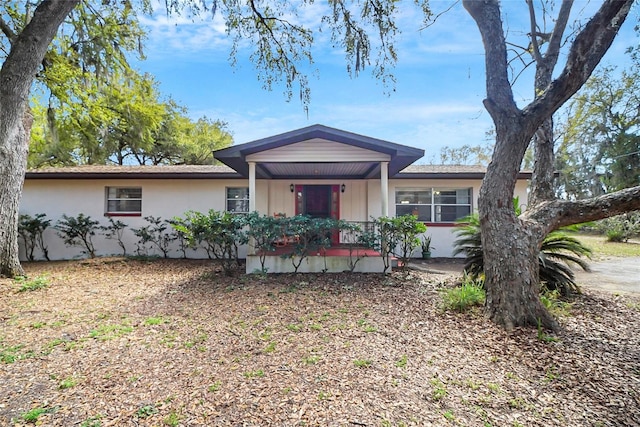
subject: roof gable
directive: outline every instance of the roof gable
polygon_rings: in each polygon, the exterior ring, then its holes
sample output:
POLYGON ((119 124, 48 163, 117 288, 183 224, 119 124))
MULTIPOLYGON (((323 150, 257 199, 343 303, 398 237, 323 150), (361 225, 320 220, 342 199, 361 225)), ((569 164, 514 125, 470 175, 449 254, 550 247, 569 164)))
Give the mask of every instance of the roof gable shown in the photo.
MULTIPOLYGON (((357 149, 365 150, 369 153, 377 153, 381 159, 388 156, 389 166, 389 174, 393 175, 410 165, 424 155, 424 150, 406 146, 329 127, 317 124, 311 126, 220 150, 214 152, 214 157, 238 172, 243 176, 248 176, 248 159, 260 158, 260 153, 265 153, 272 150, 281 153, 286 152, 286 147, 303 143, 307 145, 322 141, 323 144, 332 143, 337 143, 357 149)), ((361 178, 371 178, 375 175, 379 176, 379 167, 369 167, 367 176, 353 176, 361 178)), ((258 176, 262 178, 270 178, 269 172, 264 169, 257 169, 258 176)), ((324 161, 317 159, 310 150, 307 157, 303 161, 312 162, 324 161)), ((341 162, 353 161, 353 159, 341 160, 341 162)), ((294 162, 302 162, 299 157, 294 162)), ((367 161, 366 156, 361 161, 367 161)), ((335 163, 341 163, 337 158, 335 163)), ((327 162, 332 161, 326 157, 327 162)), ((286 159, 279 162, 287 162, 286 159)), ((385 160, 374 160, 377 162, 385 160)))

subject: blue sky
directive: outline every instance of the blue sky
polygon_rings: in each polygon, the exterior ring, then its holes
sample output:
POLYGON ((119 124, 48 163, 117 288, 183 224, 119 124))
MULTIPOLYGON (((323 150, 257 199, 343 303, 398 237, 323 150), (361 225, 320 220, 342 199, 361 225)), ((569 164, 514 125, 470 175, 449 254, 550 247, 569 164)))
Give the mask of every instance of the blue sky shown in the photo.
MULTIPOLYGON (((419 30, 422 24, 417 9, 404 10, 399 20, 402 33, 397 37, 398 63, 394 71, 397 81, 393 94, 373 77, 371 67, 366 69, 355 79, 348 76, 344 52, 330 46, 325 33, 314 35, 320 42, 314 50, 314 73, 310 75, 311 103, 307 115, 296 94, 289 102, 284 95, 284 85, 275 85, 270 92, 263 89, 253 65, 249 60, 250 46, 240 47, 235 68, 229 62, 231 40, 225 33, 222 21, 217 17, 192 18, 172 16, 168 18, 159 7, 153 16, 141 17, 149 36, 145 46, 146 60, 135 64, 139 71, 152 73, 160 83, 161 92, 189 108, 190 115, 195 118, 205 115, 228 123, 236 144, 243 143, 317 123, 394 142, 424 149, 427 153, 420 163, 438 162, 441 147, 484 144, 488 140, 486 134, 492 127, 491 120, 481 104, 485 94, 484 51, 476 25, 460 4, 456 4, 427 29, 419 30)), ((632 26, 639 20, 635 10, 625 23, 622 31, 603 63, 621 65, 629 61, 624 50, 638 41, 632 26)), ((527 11, 525 1, 504 1, 504 20, 510 37, 521 38, 527 28, 527 11)), ((513 88, 516 98, 521 104, 528 101, 532 92, 532 80, 527 72, 513 88)), ((600 3, 575 0, 574 11, 584 17, 600 3)), ((317 13, 303 11, 297 19, 310 24, 317 20, 317 13)), ((432 1, 431 6, 435 13, 448 9, 452 2, 432 1)))

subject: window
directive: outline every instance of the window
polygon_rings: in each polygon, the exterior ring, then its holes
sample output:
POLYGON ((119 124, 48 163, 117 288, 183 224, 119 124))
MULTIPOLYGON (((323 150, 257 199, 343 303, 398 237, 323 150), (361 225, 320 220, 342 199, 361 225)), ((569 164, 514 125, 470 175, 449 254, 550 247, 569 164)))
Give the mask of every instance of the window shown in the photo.
POLYGON ((142 187, 106 187, 106 211, 107 215, 141 215, 142 209, 142 187))
POLYGON ((400 216, 409 214, 416 215, 420 221, 427 222, 439 222, 448 223, 453 222, 471 213, 471 188, 457 189, 433 188, 408 188, 408 189, 396 189, 396 216, 400 216))
POLYGON ((240 188, 226 188, 226 210, 231 213, 249 213, 249 191, 248 187, 242 187, 240 188))

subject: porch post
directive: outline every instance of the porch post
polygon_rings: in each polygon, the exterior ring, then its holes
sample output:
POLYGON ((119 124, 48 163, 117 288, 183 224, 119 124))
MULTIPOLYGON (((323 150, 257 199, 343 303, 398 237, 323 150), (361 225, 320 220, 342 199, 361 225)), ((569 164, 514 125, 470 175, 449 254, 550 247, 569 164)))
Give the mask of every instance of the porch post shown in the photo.
POLYGON ((256 209, 256 189, 255 162, 248 162, 249 170, 249 212, 254 212, 256 209))
POLYGON ((380 182, 381 186, 381 216, 388 216, 389 212, 388 206, 389 194, 388 169, 388 162, 380 162, 381 178, 380 182))

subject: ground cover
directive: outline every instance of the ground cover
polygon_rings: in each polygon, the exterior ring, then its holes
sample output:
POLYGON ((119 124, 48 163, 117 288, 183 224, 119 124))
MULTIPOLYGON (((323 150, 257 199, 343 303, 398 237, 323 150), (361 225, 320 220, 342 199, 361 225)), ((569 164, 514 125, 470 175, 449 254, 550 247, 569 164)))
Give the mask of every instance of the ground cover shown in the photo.
POLYGON ((581 233, 574 236, 586 246, 591 249, 593 253, 592 258, 596 259, 601 259, 609 257, 640 257, 640 241, 634 240, 625 243, 619 242, 608 242, 605 235, 589 234, 581 233))
POLYGON ((457 281, 456 275, 412 271, 407 278, 397 272, 390 276, 354 274, 242 276, 227 278, 208 261, 162 260, 146 261, 114 258, 83 261, 25 264, 29 278, 18 282, 0 278, 0 425, 103 426, 197 426, 201 425, 356 426, 462 425, 467 426, 602 426, 637 425, 640 408, 640 301, 631 296, 607 294, 589 290, 563 309, 562 331, 555 335, 533 330, 503 331, 484 319, 478 311, 463 314, 442 310, 442 290, 457 281))

